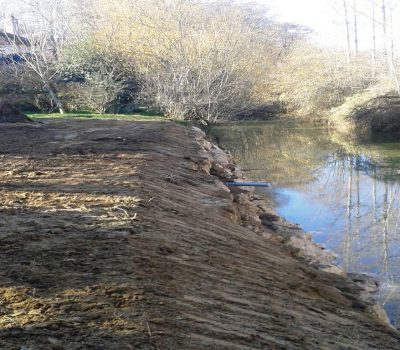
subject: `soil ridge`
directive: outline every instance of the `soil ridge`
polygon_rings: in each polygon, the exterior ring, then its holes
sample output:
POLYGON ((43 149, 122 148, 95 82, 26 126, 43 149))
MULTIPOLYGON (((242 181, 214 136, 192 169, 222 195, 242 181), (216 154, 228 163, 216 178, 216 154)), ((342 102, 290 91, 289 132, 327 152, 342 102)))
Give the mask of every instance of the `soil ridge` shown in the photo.
POLYGON ((242 189, 232 191, 223 184, 225 178, 239 177, 240 171, 223 151, 208 142, 198 130, 167 122, 136 122, 109 120, 44 120, 42 124, 0 125, 0 238, 2 252, 0 256, 0 349, 15 350, 91 350, 137 349, 141 350, 182 349, 252 350, 256 349, 303 350, 325 350, 360 349, 399 350, 400 333, 379 320, 371 302, 361 297, 365 290, 347 276, 326 271, 328 261, 302 256, 303 239, 299 247, 288 244, 296 235, 286 234, 288 230, 301 231, 275 217, 262 200, 242 189))

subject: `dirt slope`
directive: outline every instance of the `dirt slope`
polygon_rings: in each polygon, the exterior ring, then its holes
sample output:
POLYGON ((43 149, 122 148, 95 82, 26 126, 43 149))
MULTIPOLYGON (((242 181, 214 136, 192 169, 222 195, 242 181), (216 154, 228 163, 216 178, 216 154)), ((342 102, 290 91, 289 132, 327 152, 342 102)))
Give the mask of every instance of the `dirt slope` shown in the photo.
POLYGON ((278 349, 386 349, 400 349, 400 334, 380 322, 367 304, 358 297, 360 290, 350 279, 317 270, 294 256, 294 252, 284 246, 266 231, 257 233, 237 223, 238 207, 217 177, 207 174, 207 152, 186 128, 170 123, 134 123, 118 121, 50 121, 40 125, 0 125, 0 349, 20 350, 63 349, 219 349, 223 350, 278 349))
POLYGON ((32 122, 32 121, 29 117, 25 115, 15 107, 9 103, 0 101, 0 123, 17 123, 32 122))

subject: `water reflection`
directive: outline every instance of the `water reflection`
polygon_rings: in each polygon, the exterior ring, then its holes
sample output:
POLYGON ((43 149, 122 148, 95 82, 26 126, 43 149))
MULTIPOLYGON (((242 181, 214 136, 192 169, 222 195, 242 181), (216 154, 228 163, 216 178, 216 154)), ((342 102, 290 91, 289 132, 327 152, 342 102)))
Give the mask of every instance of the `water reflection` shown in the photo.
POLYGON ((338 263, 350 272, 365 272, 376 275, 382 285, 377 297, 388 313, 391 320, 396 326, 400 326, 400 175, 400 145, 395 136, 363 140, 356 144, 344 141, 329 133, 326 129, 274 122, 270 123, 214 127, 210 133, 226 148, 234 154, 249 178, 256 180, 264 180, 275 184, 269 194, 274 196, 277 212, 291 221, 298 223, 306 230, 313 233, 315 240, 338 254, 338 263))

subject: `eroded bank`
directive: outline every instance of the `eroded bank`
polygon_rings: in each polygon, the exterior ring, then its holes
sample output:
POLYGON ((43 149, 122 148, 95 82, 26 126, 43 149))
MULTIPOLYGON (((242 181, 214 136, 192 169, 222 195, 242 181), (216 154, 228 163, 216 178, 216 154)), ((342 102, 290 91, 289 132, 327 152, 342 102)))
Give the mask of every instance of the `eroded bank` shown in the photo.
POLYGON ((330 263, 330 257, 297 227, 277 217, 264 201, 243 189, 232 192, 223 184, 224 179, 240 178, 240 171, 226 154, 205 140, 201 131, 169 123, 133 123, 118 121, 48 121, 43 124, 18 126, 1 125, 0 229, 2 248, 0 271, 1 288, 0 345, 5 349, 230 349, 398 349, 400 335, 379 317, 368 292, 373 287, 368 281, 346 277, 330 263), (363 288, 359 284, 368 284, 371 288, 363 288))

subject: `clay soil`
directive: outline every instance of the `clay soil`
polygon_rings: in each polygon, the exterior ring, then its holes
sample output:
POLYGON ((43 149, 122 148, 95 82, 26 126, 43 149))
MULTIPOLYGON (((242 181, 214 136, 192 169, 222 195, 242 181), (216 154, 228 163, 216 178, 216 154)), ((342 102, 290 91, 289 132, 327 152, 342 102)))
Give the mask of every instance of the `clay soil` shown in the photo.
POLYGON ((170 123, 114 121, 47 121, 42 124, 0 124, 0 350, 85 349, 160 349, 220 349, 224 350, 277 349, 383 349, 400 349, 400 333, 383 324, 359 296, 361 290, 349 278, 324 272, 310 266, 273 236, 274 232, 257 232, 238 221, 233 197, 217 177, 207 173, 207 153, 188 128, 170 123))

